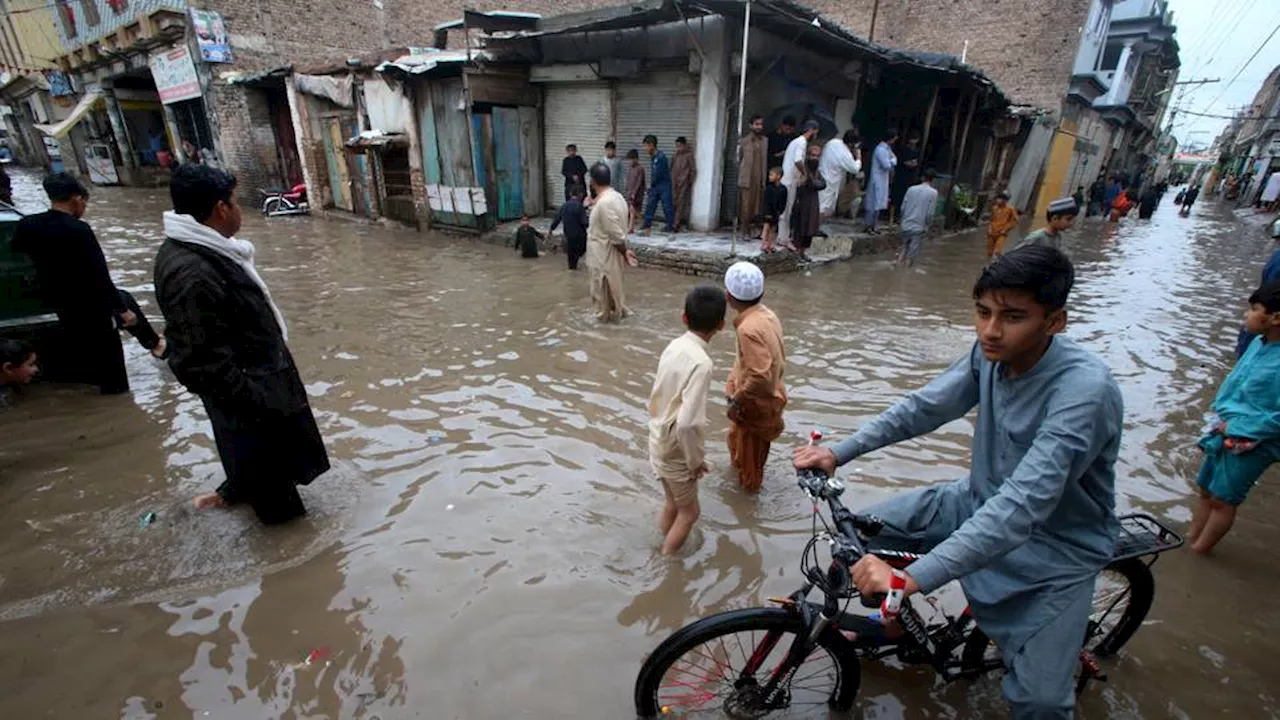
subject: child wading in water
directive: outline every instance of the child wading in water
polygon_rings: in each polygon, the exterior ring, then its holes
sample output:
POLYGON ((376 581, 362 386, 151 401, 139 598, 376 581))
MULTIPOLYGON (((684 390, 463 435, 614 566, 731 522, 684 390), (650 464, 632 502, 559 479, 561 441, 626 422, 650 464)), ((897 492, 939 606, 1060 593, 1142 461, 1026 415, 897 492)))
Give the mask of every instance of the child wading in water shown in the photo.
POLYGON ((660 528, 665 536, 661 552, 666 556, 679 550, 700 514, 697 481, 706 473, 705 450, 706 405, 713 365, 707 351, 710 339, 723 328, 727 302, 723 291, 713 286, 698 286, 686 295, 683 320, 689 331, 669 343, 661 356, 649 402, 649 450, 651 466, 662 483, 666 499, 660 519, 660 528))
MULTIPOLYGON (((521 224, 514 234, 514 248, 520 251, 524 259, 535 259, 539 257, 538 250, 538 241, 544 236, 531 225, 529 216, 526 214, 521 217, 521 224)), ((581 194, 580 187, 571 189, 571 195, 576 192, 579 198, 581 194)))
POLYGON ((1232 527, 1238 508, 1263 472, 1280 458, 1280 281, 1259 288, 1249 299, 1250 306, 1245 315, 1245 328, 1256 336, 1220 388, 1213 402, 1209 423, 1198 444, 1206 454, 1197 478, 1199 497, 1188 538, 1195 553, 1208 554, 1232 527))
POLYGON ((1003 191, 998 194, 991 212, 990 222, 987 234, 986 255, 988 259, 1003 255, 1003 248, 1009 234, 1017 227, 1019 220, 1017 210, 1008 203, 1010 197, 1008 193, 1003 191))
POLYGON ((32 346, 24 341, 4 338, 0 338, 0 409, 8 404, 8 387, 29 384, 38 372, 37 357, 32 346))

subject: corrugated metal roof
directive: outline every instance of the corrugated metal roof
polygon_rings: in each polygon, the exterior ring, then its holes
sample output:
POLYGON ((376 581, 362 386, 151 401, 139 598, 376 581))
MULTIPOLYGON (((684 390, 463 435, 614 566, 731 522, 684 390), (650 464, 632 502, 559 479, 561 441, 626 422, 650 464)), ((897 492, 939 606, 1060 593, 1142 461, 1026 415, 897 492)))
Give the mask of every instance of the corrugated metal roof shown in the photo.
POLYGON ((277 78, 282 78, 292 73, 293 65, 288 65, 252 73, 232 72, 219 75, 231 85, 255 85, 277 78))
POLYGON ((447 50, 405 55, 392 61, 387 61, 380 64, 375 68, 378 72, 398 71, 414 75, 426 73, 441 65, 478 61, 491 60, 495 56, 484 50, 474 49, 469 52, 462 50, 447 50))

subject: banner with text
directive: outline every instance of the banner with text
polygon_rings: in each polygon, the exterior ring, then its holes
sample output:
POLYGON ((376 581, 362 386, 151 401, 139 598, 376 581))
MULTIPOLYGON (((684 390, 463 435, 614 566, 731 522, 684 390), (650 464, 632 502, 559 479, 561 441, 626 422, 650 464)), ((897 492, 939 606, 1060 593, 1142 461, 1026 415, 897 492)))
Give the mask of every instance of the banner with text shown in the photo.
POLYGON ((194 64, 187 49, 183 46, 156 53, 150 57, 150 66, 162 103, 167 104, 200 97, 201 91, 194 64))

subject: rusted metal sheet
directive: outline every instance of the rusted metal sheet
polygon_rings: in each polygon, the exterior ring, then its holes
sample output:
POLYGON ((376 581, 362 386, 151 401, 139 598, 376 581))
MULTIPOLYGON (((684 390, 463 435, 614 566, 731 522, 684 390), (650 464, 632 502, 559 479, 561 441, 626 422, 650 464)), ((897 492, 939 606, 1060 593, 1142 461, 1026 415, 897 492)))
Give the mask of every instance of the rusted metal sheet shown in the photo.
POLYGON ((540 97, 539 88, 529 83, 527 77, 522 75, 469 72, 467 78, 472 102, 512 106, 538 106, 540 97))

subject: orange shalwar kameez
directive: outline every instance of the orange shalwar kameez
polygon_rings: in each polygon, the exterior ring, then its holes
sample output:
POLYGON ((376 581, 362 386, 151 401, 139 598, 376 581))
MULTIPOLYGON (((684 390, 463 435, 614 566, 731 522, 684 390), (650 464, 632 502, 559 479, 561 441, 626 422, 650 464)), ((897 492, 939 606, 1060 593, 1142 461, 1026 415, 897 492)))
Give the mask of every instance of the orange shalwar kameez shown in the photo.
POLYGON ((726 395, 735 401, 741 413, 741 422, 731 422, 728 440, 731 462, 737 471, 739 484, 748 492, 757 492, 762 485, 764 469, 772 441, 779 437, 783 429, 783 411, 787 401, 783 378, 785 363, 782 328, 777 316, 761 303, 741 311, 734 321, 737 338, 737 355, 726 386, 726 395))

